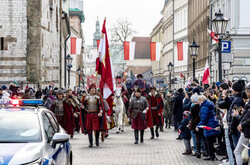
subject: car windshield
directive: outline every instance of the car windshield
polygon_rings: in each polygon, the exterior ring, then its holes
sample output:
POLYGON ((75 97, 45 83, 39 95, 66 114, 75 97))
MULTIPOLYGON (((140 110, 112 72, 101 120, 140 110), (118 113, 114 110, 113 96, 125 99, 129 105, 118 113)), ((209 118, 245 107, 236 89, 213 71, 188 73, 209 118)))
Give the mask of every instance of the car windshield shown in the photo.
POLYGON ((21 143, 36 142, 40 142, 42 139, 41 135, 41 131, 39 121, 37 114, 16 113, 12 112, 8 112, 6 113, 0 113, 0 143, 21 143))

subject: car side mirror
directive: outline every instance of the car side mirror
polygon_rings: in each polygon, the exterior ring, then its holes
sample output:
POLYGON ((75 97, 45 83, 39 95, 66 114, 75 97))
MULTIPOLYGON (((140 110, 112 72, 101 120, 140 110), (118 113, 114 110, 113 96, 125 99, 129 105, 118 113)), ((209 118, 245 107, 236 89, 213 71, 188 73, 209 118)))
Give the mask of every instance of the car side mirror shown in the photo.
POLYGON ((69 141, 69 136, 67 134, 63 133, 55 133, 52 139, 52 147, 55 148, 56 146, 56 144, 63 143, 65 143, 69 141))

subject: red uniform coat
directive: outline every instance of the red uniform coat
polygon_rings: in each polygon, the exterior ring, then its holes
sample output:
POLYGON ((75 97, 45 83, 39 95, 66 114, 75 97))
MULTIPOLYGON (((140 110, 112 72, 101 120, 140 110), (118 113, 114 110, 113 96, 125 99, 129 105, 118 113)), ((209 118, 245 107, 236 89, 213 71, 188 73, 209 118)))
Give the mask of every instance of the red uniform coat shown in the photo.
MULTIPOLYGON (((106 114, 103 102, 103 100, 102 96, 98 95, 100 96, 100 103, 98 103, 99 110, 98 108, 97 112, 98 110, 98 113, 86 113, 86 111, 82 110, 81 109, 80 118, 80 122, 82 133, 86 133, 85 134, 89 131, 100 130, 100 131, 104 131, 108 130, 107 125, 106 118, 106 114), (100 117, 99 118, 98 114, 102 109, 102 116, 100 117)), ((86 104, 84 101, 85 97, 83 97, 82 100, 83 105, 87 105, 86 104)))
POLYGON ((63 103, 64 111, 64 125, 63 123, 64 128, 68 134, 73 136, 74 132, 75 124, 75 119, 73 115, 74 112, 73 111, 72 105, 70 101, 65 100, 63 103))
POLYGON ((163 126, 163 118, 162 114, 163 108, 163 101, 160 95, 152 96, 149 95, 147 98, 149 105, 149 109, 146 115, 147 121, 147 127, 151 128, 155 125, 159 126, 163 126), (152 110, 151 107, 157 107, 157 110, 152 110), (160 113, 160 117, 159 115, 160 113))

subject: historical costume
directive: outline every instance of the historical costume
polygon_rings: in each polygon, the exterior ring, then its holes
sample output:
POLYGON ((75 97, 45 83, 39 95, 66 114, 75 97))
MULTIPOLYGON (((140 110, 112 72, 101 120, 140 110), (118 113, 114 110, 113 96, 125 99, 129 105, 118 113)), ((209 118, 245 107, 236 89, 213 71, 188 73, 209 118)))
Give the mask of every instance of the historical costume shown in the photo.
POLYGON ((139 74, 137 76, 137 80, 135 81, 133 85, 135 90, 139 88, 139 90, 140 88, 142 92, 141 93, 142 96, 146 97, 147 95, 145 91, 145 86, 146 88, 145 83, 143 80, 143 75, 139 74))
POLYGON ((146 118, 146 114, 148 110, 148 106, 149 106, 147 101, 145 97, 141 96, 141 90, 139 89, 138 88, 135 92, 135 96, 131 101, 129 107, 129 111, 131 115, 130 116, 132 119, 132 128, 134 129, 135 143, 136 144, 138 144, 138 139, 139 129, 140 131, 140 142, 143 143, 144 130, 147 128, 146 118))
POLYGON ((95 136, 96 144, 96 146, 99 146, 99 139, 100 131, 104 131, 104 133, 107 129, 107 126, 105 113, 105 109, 102 96, 97 93, 95 84, 91 84, 89 87, 89 94, 86 95, 88 96, 83 97, 82 100, 83 105, 85 106, 84 111, 81 111, 81 124, 82 132, 88 134, 89 142, 89 147, 93 147, 93 131, 95 131, 96 138, 95 136))
POLYGON ((129 105, 128 98, 128 91, 126 86, 123 82, 122 84, 122 80, 121 76, 117 76, 116 79, 116 89, 121 89, 121 93, 124 104, 126 108, 127 111, 129 105))
POLYGON ((70 89, 69 88, 66 92, 66 97, 63 102, 64 112, 64 126, 67 133, 71 135, 71 138, 73 138, 75 125, 75 117, 76 119, 79 115, 79 111, 81 107, 81 105, 76 97, 72 94, 72 90, 70 89))
POLYGON ((149 112, 148 110, 146 117, 147 115, 147 126, 150 128, 151 132, 151 139, 154 139, 154 126, 156 126, 156 131, 155 129, 156 137, 159 137, 159 133, 158 130, 160 126, 163 126, 163 119, 162 115, 163 107, 163 100, 161 96, 161 95, 156 93, 156 89, 157 88, 153 87, 151 88, 151 92, 147 98, 149 105, 149 112))
POLYGON ((57 120, 61 126, 65 129, 64 124, 64 109, 63 104, 64 98, 64 94, 62 90, 59 90, 57 94, 57 96, 56 100, 52 103, 51 110, 55 115, 57 119, 57 120))

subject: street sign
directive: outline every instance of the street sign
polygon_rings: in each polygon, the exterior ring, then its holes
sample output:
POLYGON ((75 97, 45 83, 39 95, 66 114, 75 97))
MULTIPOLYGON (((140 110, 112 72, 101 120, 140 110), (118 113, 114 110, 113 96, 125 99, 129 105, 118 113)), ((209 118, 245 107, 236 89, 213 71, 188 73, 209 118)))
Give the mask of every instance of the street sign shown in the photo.
POLYGON ((230 63, 222 63, 222 70, 230 70, 231 66, 230 63))
MULTIPOLYGON (((222 56, 222 63, 233 63, 234 61, 234 55, 231 53, 223 53, 222 56)), ((216 62, 218 62, 218 54, 216 54, 216 62)))
POLYGON ((231 53, 231 42, 229 41, 221 41, 221 49, 222 53, 231 53))

